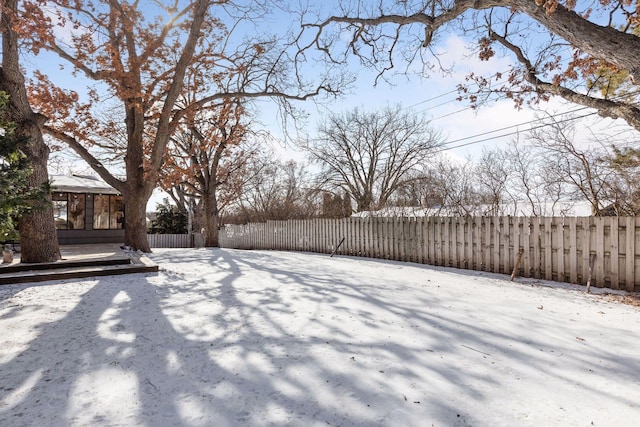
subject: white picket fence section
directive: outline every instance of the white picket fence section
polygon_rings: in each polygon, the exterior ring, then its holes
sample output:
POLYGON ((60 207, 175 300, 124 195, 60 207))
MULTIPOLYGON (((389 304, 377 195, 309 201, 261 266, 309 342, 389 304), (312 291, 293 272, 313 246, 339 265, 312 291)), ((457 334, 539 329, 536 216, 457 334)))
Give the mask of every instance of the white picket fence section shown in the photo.
POLYGON ((147 234, 148 241, 151 248, 188 248, 193 247, 193 240, 192 235, 186 234, 147 234))
POLYGON ((566 282, 585 285, 590 280, 591 286, 640 291, 640 217, 456 217, 388 218, 370 217, 360 218, 269 221, 265 223, 241 225, 228 225, 219 232, 220 247, 247 249, 265 249, 318 252, 388 259, 506 274, 511 274, 514 269, 519 276, 566 282))

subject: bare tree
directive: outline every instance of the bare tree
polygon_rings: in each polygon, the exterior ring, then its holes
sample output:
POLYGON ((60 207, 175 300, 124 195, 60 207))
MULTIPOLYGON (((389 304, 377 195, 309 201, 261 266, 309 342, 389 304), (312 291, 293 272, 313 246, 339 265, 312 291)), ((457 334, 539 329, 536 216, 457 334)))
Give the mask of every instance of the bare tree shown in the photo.
POLYGON ((351 201, 348 194, 334 194, 324 191, 322 194, 322 217, 327 218, 343 218, 351 216, 352 212, 351 201))
POLYGON ((408 172, 406 181, 397 189, 389 203, 394 206, 403 207, 436 208, 442 205, 442 201, 439 196, 434 190, 434 185, 431 181, 432 176, 427 172, 425 172, 425 168, 412 170, 408 172))
POLYGON ((505 204, 510 173, 505 152, 501 150, 497 149, 489 151, 485 149, 477 163, 474 174, 478 182, 479 191, 483 194, 483 198, 486 204, 485 209, 485 214, 493 216, 501 215, 505 213, 505 204))
POLYGON ((603 210, 611 201, 607 199, 606 190, 606 183, 611 179, 612 171, 608 169, 602 159, 602 146, 590 147, 587 141, 582 141, 582 145, 576 142, 576 132, 572 123, 556 121, 551 116, 549 126, 537 129, 531 132, 529 139, 531 143, 544 150, 544 163, 548 166, 543 170, 546 176, 550 177, 552 181, 562 182, 576 198, 580 197, 588 201, 591 206, 592 214, 597 216, 605 214, 603 210))
POLYGON ((465 216, 485 213, 483 210, 486 197, 482 193, 478 185, 477 172, 477 165, 470 160, 463 162, 454 160, 444 155, 437 155, 427 164, 418 171, 411 171, 412 179, 400 188, 396 200, 397 204, 406 206, 419 207, 428 215, 442 215, 465 216))
POLYGON ((317 138, 306 143, 304 147, 315 162, 322 167, 322 182, 330 188, 338 188, 348 193, 356 204, 356 211, 375 210, 385 206, 393 194, 411 178, 410 171, 426 162, 433 151, 441 142, 440 136, 429 124, 425 118, 398 107, 388 107, 380 111, 366 112, 357 109, 341 114, 332 114, 319 125, 317 138))
POLYGON ((516 215, 539 216, 566 212, 572 205, 571 195, 563 178, 559 178, 561 170, 557 163, 563 160, 557 156, 547 156, 544 148, 538 146, 524 144, 516 137, 505 149, 497 148, 485 150, 476 167, 477 186, 485 203, 484 212, 491 215, 516 215))
POLYGON ((541 203, 543 203, 542 184, 539 174, 540 169, 538 161, 539 157, 535 152, 533 147, 523 144, 517 137, 509 144, 505 150, 506 166, 509 171, 510 178, 506 193, 508 202, 511 208, 510 212, 514 215, 520 215, 525 212, 533 216, 541 216, 541 203), (522 205, 528 206, 523 210, 522 205))
POLYGON ((605 182, 605 190, 608 200, 611 200, 616 215, 623 216, 637 216, 640 212, 640 183, 638 179, 640 175, 640 149, 629 147, 625 147, 619 148, 613 145, 612 152, 605 155, 602 160, 612 172, 609 178, 605 182))
POLYGON ((243 188, 240 201, 234 209, 230 207, 229 216, 235 216, 238 222, 263 222, 270 220, 305 219, 319 215, 321 202, 318 191, 310 184, 311 178, 306 171, 305 165, 292 160, 283 162, 273 157, 273 153, 263 151, 262 156, 256 156, 250 160, 247 174, 248 178, 243 188))

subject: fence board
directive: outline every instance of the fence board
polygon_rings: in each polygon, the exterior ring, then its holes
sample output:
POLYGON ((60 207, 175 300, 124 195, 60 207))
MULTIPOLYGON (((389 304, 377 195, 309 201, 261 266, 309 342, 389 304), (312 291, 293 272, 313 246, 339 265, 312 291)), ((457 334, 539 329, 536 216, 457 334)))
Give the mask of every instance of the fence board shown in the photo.
MULTIPOLYGON (((636 288, 640 260, 636 260, 636 247, 640 245, 640 236, 637 232, 640 220, 636 218, 598 218, 592 217, 568 218, 478 217, 456 218, 452 217, 390 218, 367 217, 361 218, 268 221, 262 224, 228 225, 220 230, 220 246, 233 248, 297 250, 330 253, 335 250, 341 239, 346 240, 336 253, 399 260, 509 274, 514 267, 519 251, 523 250, 522 263, 517 273, 525 277, 534 277, 585 284, 588 274, 590 253, 596 256, 593 280, 594 286, 626 289, 630 291, 636 288)), ((190 247, 192 243, 190 236, 170 237, 166 235, 149 235, 151 247, 190 247)))
POLYGON ((481 238, 482 234, 482 223, 480 217, 474 217, 473 220, 473 232, 472 230, 473 238, 473 265, 472 269, 477 271, 482 270, 482 242, 481 238))
POLYGON ((520 246, 519 239, 519 235, 517 231, 517 219, 513 217, 508 217, 508 224, 509 242, 510 252, 509 263, 506 270, 506 274, 510 274, 513 270, 515 268, 515 264, 518 257, 520 246))
POLYGON ((511 263, 511 256, 512 246, 510 240, 510 227, 511 217, 500 217, 500 254, 501 264, 502 268, 501 273, 506 274, 510 274, 512 269, 513 268, 509 268, 511 263))
MULTIPOLYGON (((517 259, 521 248, 522 248, 521 234, 520 223, 521 218, 514 218, 511 222, 511 228, 513 248, 513 254, 512 263, 509 268, 513 271, 517 259)), ((521 275, 520 271, 521 267, 519 267, 515 274, 521 275)))
POLYGON ((440 265, 440 266, 444 265, 443 252, 443 244, 442 239, 444 219, 437 216, 434 220, 434 242, 436 265, 440 265))
POLYGON ((594 217, 593 221, 595 224, 595 231, 594 238, 595 236, 596 260, 599 260, 595 265, 595 285, 600 288, 603 287, 604 279, 604 266, 606 262, 605 254, 604 249, 605 245, 604 238, 604 227, 606 218, 598 217, 594 217))
POLYGON ((543 235, 544 241, 541 246, 544 251, 544 276, 545 280, 552 280, 553 272, 552 258, 553 254, 552 224, 552 219, 548 217, 543 220, 544 228, 544 233, 543 235))
POLYGON ((148 241, 151 248, 188 248, 192 247, 192 236, 189 234, 147 234, 148 241))
POLYGON ((492 249, 493 267, 491 271, 498 273, 501 273, 500 266, 500 218, 496 217, 491 217, 492 228, 492 232, 491 234, 493 242, 492 243, 492 249))
POLYGON ((388 249, 386 240, 387 236, 387 226, 388 218, 378 218, 379 226, 379 230, 380 234, 378 238, 379 240, 380 253, 379 256, 382 259, 387 259, 388 249))
POLYGON ((452 266, 459 269, 464 269, 465 267, 464 263, 465 253, 465 231, 464 218, 452 217, 452 228, 453 226, 452 243, 453 250, 452 257, 452 266))
POLYGON ((473 259, 472 261, 473 253, 473 224, 470 218, 466 217, 463 219, 464 223, 464 228, 462 237, 464 241, 463 249, 463 261, 462 268, 469 269, 473 269, 473 259))
POLYGON ((397 238, 397 250, 396 259, 400 261, 406 261, 406 241, 405 237, 406 229, 405 231, 406 225, 406 218, 400 216, 397 223, 396 233, 394 233, 397 238))
POLYGON ((619 222, 617 217, 610 217, 610 227, 608 236, 609 238, 609 242, 608 249, 610 261, 610 287, 613 289, 619 289, 619 246, 618 248, 619 240, 618 233, 614 233, 614 230, 619 230, 619 222))
POLYGON ((636 219, 632 217, 627 217, 625 223, 626 228, 625 233, 625 287, 627 291, 634 291, 635 252, 635 225, 636 219))
POLYGON ((579 226, 578 229, 578 242, 581 249, 580 253, 578 270, 581 274, 580 282, 586 284, 589 270, 589 258, 591 253, 590 222, 590 218, 586 217, 578 219, 579 226))
POLYGON ((555 237, 557 249, 556 256, 556 261, 557 265, 556 270, 556 280, 562 282, 566 281, 565 276, 565 235, 564 218, 554 218, 555 230, 555 237))
POLYGON ((450 266, 450 256, 449 252, 450 248, 449 242, 450 238, 450 218, 445 216, 442 220, 441 248, 442 265, 447 267, 450 266))

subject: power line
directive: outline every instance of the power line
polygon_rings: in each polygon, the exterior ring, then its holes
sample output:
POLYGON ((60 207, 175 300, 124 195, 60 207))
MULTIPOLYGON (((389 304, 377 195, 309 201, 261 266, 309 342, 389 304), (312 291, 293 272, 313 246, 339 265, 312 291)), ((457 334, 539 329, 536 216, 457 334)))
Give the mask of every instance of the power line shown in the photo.
MULTIPOLYGON (((498 139, 509 136, 516 135, 521 132, 530 132, 534 130, 552 125, 549 123, 545 123, 522 131, 517 130, 513 132, 508 133, 483 139, 453 146, 448 146, 439 150, 435 151, 434 154, 442 152, 475 144, 492 140, 498 139)), ((593 112, 581 116, 577 116, 553 122, 557 124, 575 120, 591 116, 598 114, 597 112, 593 112)), ((467 139, 471 138, 473 137, 468 137, 442 144, 446 145, 467 139)), ((492 133, 496 131, 494 131, 487 133, 492 133)))
MULTIPOLYGON (((463 147, 518 134, 521 131, 516 131, 503 134, 452 146, 449 145, 468 140, 522 126, 539 122, 551 118, 551 119, 569 114, 575 113, 592 107, 583 106, 575 109, 541 118, 536 119, 473 135, 446 142, 435 153, 441 152, 463 147)), ((458 92, 458 88, 432 97, 404 108, 409 109, 443 97, 453 93, 458 92)), ((419 114, 442 106, 454 101, 460 100, 460 98, 454 98, 418 111, 419 114)), ((457 114, 473 108, 470 106, 430 119, 433 121, 457 114)), ((583 115, 569 118, 554 122, 561 123, 575 120, 595 115, 597 111, 583 115)), ((617 101, 640 94, 640 90, 632 92, 617 97, 612 101, 617 101)), ((544 123, 538 126, 535 126, 521 132, 528 132, 551 125, 550 123, 544 123)), ((496 82, 496 84, 503 84, 506 80, 502 82, 496 82)), ((467 98, 467 95, 461 99, 467 98)))
MULTIPOLYGON (((465 96, 458 97, 426 108, 421 110, 417 111, 417 114, 423 113, 448 104, 455 101, 461 101, 469 98, 469 95, 463 95, 465 96)), ((430 120, 432 121, 462 112, 468 110, 473 109, 473 106, 469 105, 469 106, 451 113, 449 113, 430 120)), ((454 92, 458 92, 457 89, 446 93, 421 102, 412 106, 408 108, 436 99, 454 92)), ((509 80, 503 80, 494 84, 499 85, 507 82, 509 80)))
MULTIPOLYGON (((464 96, 464 97, 452 99, 443 102, 429 107, 416 112, 418 114, 426 112, 450 103, 455 101, 462 100, 468 98, 468 96, 464 96)), ((466 107, 466 109, 472 108, 470 107, 466 107)))
MULTIPOLYGON (((403 108, 410 109, 415 107, 429 102, 443 97, 450 94, 459 92, 458 87, 448 92, 440 94, 403 108)), ((438 106, 446 104, 447 103, 443 103, 436 106, 430 107, 426 109, 421 111, 422 112, 427 111, 438 106)), ((502 84, 508 81, 508 79, 503 80, 503 81, 494 83, 497 85, 502 84)), ((506 74, 510 71, 504 71, 500 73, 496 73, 493 75, 499 75, 506 74)), ((457 97, 456 99, 447 102, 451 102, 457 100, 457 97)))
POLYGON ((454 115, 467 110, 471 108, 469 107, 468 107, 448 113, 431 119, 429 120, 432 122, 436 120, 444 118, 450 116, 454 115))
POLYGON ((543 121, 549 118, 553 118, 565 115, 575 113, 589 108, 591 107, 581 107, 576 109, 552 115, 545 117, 534 119, 529 121, 516 124, 493 130, 484 132, 470 136, 465 137, 455 140, 447 142, 446 144, 454 143, 494 133, 521 126, 538 122, 543 121))
POLYGON ((440 94, 428 99, 424 100, 412 105, 405 107, 405 109, 410 109, 422 104, 435 100, 450 94, 458 92, 458 89, 455 89, 448 92, 440 94))
MULTIPOLYGON (((555 114, 521 123, 516 124, 493 130, 469 136, 446 142, 441 146, 448 146, 434 152, 437 153, 467 146, 475 144, 518 134, 521 131, 516 131, 483 139, 449 147, 450 144, 452 144, 470 139, 474 139, 483 136, 521 126, 551 119, 584 110, 592 107, 583 106, 575 109, 560 113, 555 114)), ((579 119, 599 114, 597 111, 580 116, 567 118, 563 120, 557 121, 554 123, 561 123, 579 119)), ((635 96, 640 94, 640 90, 617 96, 613 101, 618 101, 635 96)), ((523 131, 521 132, 530 132, 530 131, 551 125, 551 123, 544 123, 542 124, 523 131)), ((464 109, 442 116, 444 117, 466 110, 464 109)))

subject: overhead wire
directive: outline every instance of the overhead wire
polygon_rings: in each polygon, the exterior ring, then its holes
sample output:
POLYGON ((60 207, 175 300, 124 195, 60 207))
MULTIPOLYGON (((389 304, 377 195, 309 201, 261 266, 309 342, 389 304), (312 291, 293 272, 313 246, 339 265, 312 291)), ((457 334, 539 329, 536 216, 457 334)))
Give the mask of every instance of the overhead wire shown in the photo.
POLYGON ((457 93, 459 89, 455 89, 448 92, 437 95, 428 99, 424 100, 412 105, 405 107, 405 109, 410 109, 415 107, 440 98, 453 93, 457 93))
MULTIPOLYGON (((456 88, 447 92, 433 96, 432 97, 408 106, 402 109, 411 109, 415 107, 429 102, 443 97, 453 93, 458 93, 460 89, 456 88)), ((508 71, 504 71, 500 73, 495 73, 495 75, 500 75, 509 73, 508 71)), ((430 109, 437 107, 438 106, 432 106, 422 111, 427 111, 430 109)), ((509 80, 507 79, 500 82, 496 82, 496 84, 501 84, 509 80)), ((451 102, 457 100, 457 98, 450 101, 451 102)))
MULTIPOLYGON (((522 132, 530 132, 534 130, 549 126, 552 124, 550 123, 543 123, 543 124, 529 128, 525 130, 518 130, 511 132, 478 140, 471 141, 466 143, 460 144, 453 146, 448 146, 450 144, 477 137, 483 135, 498 132, 499 130, 487 132, 481 134, 452 141, 443 144, 441 145, 446 147, 433 151, 434 154, 459 148, 501 138, 516 135, 522 132)), ((598 114, 598 112, 593 112, 579 116, 574 116, 563 120, 559 120, 554 122, 556 124, 567 122, 584 118, 598 114)), ((509 126, 512 127, 519 125, 509 126)), ((537 121, 535 120, 531 122, 537 121)))
MULTIPOLYGON (((563 112, 550 115, 546 117, 539 118, 516 124, 493 130, 480 133, 446 142, 440 146, 448 146, 433 152, 437 153, 476 144, 479 143, 515 135, 521 132, 527 132, 551 125, 545 121, 552 119, 575 113, 592 107, 583 106, 578 108, 563 112), (453 146, 448 145, 475 138, 530 124, 536 123, 542 121, 546 122, 542 124, 525 130, 518 130, 504 134, 494 136, 453 146)), ((588 117, 599 113, 596 111, 584 115, 572 117, 558 121, 554 123, 561 123, 588 117)), ((640 94, 640 89, 614 98, 617 101, 635 96, 640 94)), ((462 112, 470 108, 468 107, 438 117, 432 120, 432 121, 462 112)))
POLYGON ((554 114, 549 116, 533 119, 528 121, 506 126, 502 128, 484 132, 470 136, 465 137, 452 141, 447 143, 453 143, 486 135, 493 133, 499 132, 516 127, 518 127, 546 120, 549 118, 553 118, 566 115, 567 114, 572 114, 589 108, 591 107, 584 107, 576 108, 576 109, 554 114))

